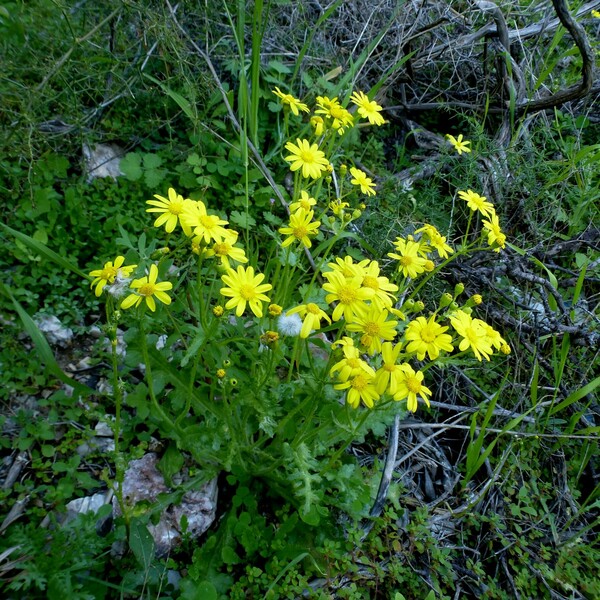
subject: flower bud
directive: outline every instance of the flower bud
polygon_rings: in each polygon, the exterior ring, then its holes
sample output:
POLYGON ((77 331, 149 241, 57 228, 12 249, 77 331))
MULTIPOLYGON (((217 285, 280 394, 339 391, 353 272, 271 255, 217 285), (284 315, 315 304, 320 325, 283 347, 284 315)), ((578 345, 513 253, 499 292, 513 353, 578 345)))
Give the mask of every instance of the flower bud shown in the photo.
POLYGON ((225 378, 226 374, 226 373, 225 369, 219 369, 216 371, 216 375, 218 379, 222 379, 225 378))
POLYGON ((234 378, 231 378, 229 381, 229 382, 232 387, 236 387, 238 384, 238 380, 234 378))
POLYGON ((364 203, 360 203, 358 207, 359 207, 360 210, 364 211, 366 208, 366 204, 363 202, 364 203))
POLYGON ((459 308, 458 302, 454 301, 450 304, 450 310, 453 311, 458 310, 459 308))
POLYGON ((222 306, 218 305, 214 307, 213 307, 212 311, 214 316, 218 318, 222 316, 224 313, 224 309, 222 306))
POLYGON ((231 361, 229 359, 225 359, 223 362, 224 367, 229 367, 231 365, 231 361))
POLYGON ((347 222, 351 221, 352 217, 352 215, 347 213, 344 213, 343 218, 344 221, 347 222))
POLYGON ((340 171, 340 176, 343 177, 346 175, 348 168, 346 164, 341 164, 339 169, 340 171))
POLYGON ((271 317, 276 317, 282 314, 282 307, 276 304, 270 304, 268 308, 268 312, 271 317))
POLYGON ((424 267, 427 272, 430 272, 434 270, 435 269, 435 265, 433 261, 429 260, 426 260, 424 264, 424 267))
POLYGON ((409 312, 413 311, 414 310, 415 302, 411 299, 407 299, 409 300, 406 300, 402 307, 402 310, 409 312))
POLYGON ((456 297, 463 293, 465 287, 463 283, 457 283, 454 289, 454 297, 456 297))
POLYGON ((425 305, 424 302, 420 301, 416 301, 418 302, 415 302, 414 311, 417 312, 423 311, 425 309, 425 305))
POLYGON ((439 306, 439 308, 444 308, 448 306, 453 303, 453 298, 451 294, 449 293, 444 293, 440 299, 439 306))
POLYGON ((511 353, 511 349, 509 345, 507 344, 503 344, 500 349, 503 354, 508 355, 511 353))
POLYGON ((352 213, 352 218, 353 220, 358 219, 361 215, 362 214, 361 210, 355 209, 352 213))
POLYGON ((471 296, 470 300, 472 301, 475 306, 480 305, 483 301, 482 296, 478 294, 474 294, 476 295, 471 296))

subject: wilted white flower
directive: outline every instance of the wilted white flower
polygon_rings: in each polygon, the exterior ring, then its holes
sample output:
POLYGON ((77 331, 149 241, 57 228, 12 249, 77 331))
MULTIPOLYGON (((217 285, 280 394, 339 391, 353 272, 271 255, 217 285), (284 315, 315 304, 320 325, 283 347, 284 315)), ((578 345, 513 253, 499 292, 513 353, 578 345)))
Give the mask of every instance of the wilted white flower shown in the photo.
POLYGON ((278 328, 280 332, 284 335, 293 336, 297 336, 300 334, 302 327, 302 320, 300 316, 296 313, 290 315, 282 314, 278 319, 278 328))

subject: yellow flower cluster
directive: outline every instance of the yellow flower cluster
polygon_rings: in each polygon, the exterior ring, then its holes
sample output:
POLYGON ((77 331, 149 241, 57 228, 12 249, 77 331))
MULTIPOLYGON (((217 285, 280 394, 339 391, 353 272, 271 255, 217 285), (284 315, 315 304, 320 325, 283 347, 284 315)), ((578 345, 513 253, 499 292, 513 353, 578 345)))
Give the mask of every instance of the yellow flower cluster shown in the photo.
POLYGON ((502 232, 498 217, 493 204, 487 200, 487 198, 469 189, 466 191, 458 191, 458 196, 465 201, 472 212, 478 212, 485 218, 482 222, 487 237, 488 245, 498 252, 505 248, 506 235, 502 232))
MULTIPOLYGON (((319 328, 322 320, 337 322, 344 318, 346 331, 350 334, 334 344, 342 348, 342 358, 330 369, 330 376, 337 378, 336 389, 346 390, 348 403, 354 407, 362 403, 369 408, 386 393, 398 402, 406 399, 408 410, 415 411, 420 398, 428 405, 432 391, 424 384, 424 373, 414 368, 409 361, 437 360, 445 353, 451 354, 457 347, 461 352, 470 350, 479 360, 488 359, 495 349, 508 355, 510 348, 501 335, 485 322, 470 316, 471 307, 482 303, 480 295, 473 295, 461 309, 455 301, 465 286, 457 286, 454 296, 449 294, 443 296, 438 310, 428 316, 414 316, 407 321, 407 316, 425 309, 423 303, 410 300, 405 302, 401 310, 396 309, 398 287, 382 275, 377 261, 363 260, 357 263, 349 255, 329 263, 323 275, 327 282, 322 285, 328 304, 335 304, 330 320, 326 312, 314 304, 309 312, 307 304, 292 310, 304 318, 302 337, 319 328), (449 332, 451 326, 454 334, 449 332)), ((420 241, 405 240, 405 244, 418 249, 405 255, 424 260, 421 255, 436 250, 441 256, 451 252, 444 239, 433 226, 427 225, 418 231, 423 234, 420 241)))

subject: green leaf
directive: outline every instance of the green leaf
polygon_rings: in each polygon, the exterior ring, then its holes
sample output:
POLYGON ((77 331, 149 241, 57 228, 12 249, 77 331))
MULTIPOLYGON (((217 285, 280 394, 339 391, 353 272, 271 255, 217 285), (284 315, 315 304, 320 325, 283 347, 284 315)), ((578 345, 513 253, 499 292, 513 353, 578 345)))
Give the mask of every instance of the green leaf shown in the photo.
POLYGON ((162 82, 147 73, 142 73, 144 77, 150 80, 157 85, 170 97, 171 97, 182 110, 187 117, 195 124, 199 120, 195 106, 180 94, 171 89, 162 82))
POLYGON ((165 480, 169 486, 173 475, 177 474, 181 469, 184 463, 184 459, 181 453, 177 448, 175 444, 170 443, 158 464, 159 469, 165 478, 165 480))
POLYGON ((144 153, 142 159, 143 157, 143 165, 145 169, 155 169, 159 167, 163 164, 163 160, 159 155, 155 154, 148 153, 144 153))
POLYGON ((150 188, 157 188, 165 178, 168 172, 166 169, 154 169, 145 171, 144 176, 144 181, 146 185, 150 188))
POLYGON ((39 359, 45 365, 46 371, 64 383, 70 386, 80 395, 87 397, 95 391, 67 376, 62 370, 56 361, 53 352, 46 339, 33 320, 16 299, 11 292, 10 288, 0 282, 0 291, 11 300, 22 321, 25 330, 32 340, 36 348, 39 359))
POLYGON ((120 160, 120 168, 126 178, 131 181, 137 181, 142 177, 143 171, 141 165, 141 156, 137 153, 128 153, 120 160))
POLYGON ((8 226, 1 222, 0 223, 0 227, 22 242, 35 252, 54 262, 62 268, 72 271, 83 279, 90 280, 89 276, 64 257, 58 254, 39 241, 8 226))
POLYGON ((133 517, 130 524, 129 546, 136 559, 144 571, 148 571, 154 558, 155 548, 155 542, 146 526, 139 518, 133 517))
POLYGON ((230 222, 241 227, 245 229, 251 228, 256 226, 256 220, 247 213, 242 213, 238 211, 232 211, 229 218, 230 222))

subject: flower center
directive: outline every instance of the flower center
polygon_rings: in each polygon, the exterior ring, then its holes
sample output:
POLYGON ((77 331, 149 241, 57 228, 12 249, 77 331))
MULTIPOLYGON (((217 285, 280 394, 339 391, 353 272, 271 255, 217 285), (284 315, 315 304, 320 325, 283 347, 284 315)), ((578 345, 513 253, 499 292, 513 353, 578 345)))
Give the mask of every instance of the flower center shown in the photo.
POLYGON ((396 364, 394 363, 384 363, 383 368, 386 371, 390 372, 390 373, 395 371, 396 369, 396 364))
POLYGON ((477 331, 472 327, 469 327, 465 329, 465 336, 471 343, 472 344, 477 344, 478 341, 480 336, 479 336, 477 331))
POLYGON ((168 208, 168 210, 171 214, 178 215, 184 212, 184 206, 183 202, 179 201, 174 201, 176 202, 171 202, 168 208))
POLYGON ((368 335, 373 336, 377 336, 380 332, 381 328, 378 322, 367 322, 364 327, 364 332, 368 335))
POLYGON ((313 303, 310 303, 306 305, 306 312, 311 314, 318 315, 320 314, 320 309, 317 305, 313 303))
POLYGON ((222 243, 215 243, 213 249, 216 255, 223 256, 227 256, 231 248, 231 247, 228 243, 224 242, 222 243))
POLYGON ((255 296, 255 291, 253 286, 246 284, 245 284, 240 287, 240 296, 245 300, 250 300, 254 298, 255 296))
POLYGON ((145 283, 139 288, 138 292, 140 295, 148 297, 153 295, 155 291, 155 287, 154 284, 150 283, 145 283))
POLYGON ((426 343, 430 343, 434 341, 436 337, 434 333, 430 328, 426 327, 421 330, 420 335, 421 339, 426 343))
POLYGON ((211 229, 215 226, 214 217, 212 216, 206 215, 202 215, 204 216, 200 216, 199 220, 202 226, 206 229, 211 229))
POLYGON ((347 363, 352 369, 356 369, 360 367, 361 365, 361 359, 355 358, 347 358, 347 363))
POLYGON ((334 106, 330 108, 330 114, 332 118, 336 119, 340 119, 343 117, 344 113, 342 108, 340 107, 334 106))
POLYGON ((102 270, 100 278, 111 282, 114 281, 115 277, 117 276, 118 270, 114 267, 107 267, 103 269, 102 270))
POLYGON ((313 152, 309 150, 305 150, 300 153, 300 159, 305 163, 313 163, 315 158, 313 152))
POLYGON ((421 390, 421 382, 415 377, 408 377, 406 380, 406 385, 409 391, 415 393, 415 394, 420 392, 421 390))
POLYGON ((353 378, 353 379, 351 384, 354 389, 360 392, 362 392, 367 386, 369 382, 365 376, 361 374, 360 374, 353 378))
POLYGON ((399 261, 402 266, 410 266, 413 262, 413 258, 410 256, 402 256, 400 260, 399 261))
POLYGON ((379 285, 377 280, 375 277, 371 276, 365 276, 362 283, 363 286, 377 290, 379 289, 379 285))
POLYGON ((293 233, 294 237, 295 237, 300 240, 301 239, 307 236, 307 231, 306 227, 302 226, 299 226, 294 228, 293 233))
POLYGON ((343 304, 350 304, 355 301, 356 301, 357 297, 356 290, 349 286, 344 286, 340 288, 338 295, 339 301, 343 304))

